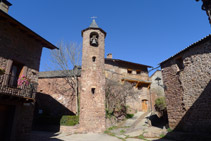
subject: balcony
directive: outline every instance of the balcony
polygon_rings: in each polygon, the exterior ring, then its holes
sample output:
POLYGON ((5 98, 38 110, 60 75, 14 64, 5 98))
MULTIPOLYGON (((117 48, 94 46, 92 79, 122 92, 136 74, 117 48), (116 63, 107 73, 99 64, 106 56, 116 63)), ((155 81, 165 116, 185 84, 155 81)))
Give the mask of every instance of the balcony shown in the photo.
POLYGON ((12 76, 7 74, 2 74, 4 75, 0 75, 0 96, 8 96, 17 97, 25 100, 26 101, 30 101, 28 102, 34 101, 37 85, 37 83, 28 82, 30 83, 26 86, 21 85, 23 86, 17 86, 18 78, 12 76))

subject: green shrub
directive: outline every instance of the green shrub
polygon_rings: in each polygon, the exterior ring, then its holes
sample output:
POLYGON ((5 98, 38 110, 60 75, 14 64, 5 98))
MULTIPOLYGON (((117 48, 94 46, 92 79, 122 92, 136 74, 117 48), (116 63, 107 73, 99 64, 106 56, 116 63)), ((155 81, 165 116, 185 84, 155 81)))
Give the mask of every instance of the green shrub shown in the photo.
POLYGON ((60 125, 69 126, 73 126, 79 123, 79 116, 73 116, 65 115, 64 117, 63 115, 60 121, 60 125))
POLYGON ((126 114, 126 117, 127 119, 135 117, 134 116, 134 114, 126 114))
POLYGON ((172 132, 173 131, 170 127, 169 129, 168 127, 167 132, 172 132))
POLYGON ((165 97, 160 97, 156 99, 155 102, 155 106, 156 110, 161 111, 165 110, 166 108, 166 106, 165 97))
POLYGON ((110 110, 106 109, 106 118, 111 118, 113 115, 113 111, 108 111, 110 110))

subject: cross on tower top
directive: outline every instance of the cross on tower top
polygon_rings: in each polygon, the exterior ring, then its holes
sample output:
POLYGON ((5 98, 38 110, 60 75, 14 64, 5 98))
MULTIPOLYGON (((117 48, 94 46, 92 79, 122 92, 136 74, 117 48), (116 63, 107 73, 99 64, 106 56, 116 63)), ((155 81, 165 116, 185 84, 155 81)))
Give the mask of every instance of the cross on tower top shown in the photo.
POLYGON ((91 24, 90 27, 93 28, 99 28, 95 20, 97 17, 93 16, 94 17, 90 17, 93 19, 91 24))
POLYGON ((97 18, 96 16, 92 16, 91 19, 93 19, 93 20, 97 18))

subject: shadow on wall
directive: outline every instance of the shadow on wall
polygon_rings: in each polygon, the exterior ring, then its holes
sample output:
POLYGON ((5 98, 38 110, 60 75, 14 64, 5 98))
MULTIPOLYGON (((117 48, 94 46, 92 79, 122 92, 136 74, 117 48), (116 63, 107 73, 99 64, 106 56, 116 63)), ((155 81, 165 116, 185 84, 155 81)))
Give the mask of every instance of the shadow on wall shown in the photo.
POLYGON ((206 140, 211 140, 211 79, 208 84, 204 90, 199 97, 190 108, 183 117, 175 129, 171 132, 167 134, 164 138, 178 140, 197 140, 197 141, 201 140, 205 141, 206 140))
POLYGON ((43 131, 58 132, 60 129, 60 119, 65 115, 76 115, 72 112, 62 104, 60 103, 52 97, 50 95, 41 93, 37 93, 36 96, 36 100, 34 114, 33 126, 33 130, 39 131, 43 131))

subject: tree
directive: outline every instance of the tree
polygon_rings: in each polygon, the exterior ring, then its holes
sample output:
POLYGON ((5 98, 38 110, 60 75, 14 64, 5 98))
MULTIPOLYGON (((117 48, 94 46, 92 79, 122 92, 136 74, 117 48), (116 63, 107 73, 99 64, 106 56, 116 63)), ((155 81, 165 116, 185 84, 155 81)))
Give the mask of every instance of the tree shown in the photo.
MULTIPOLYGON (((209 0, 201 0, 203 2, 202 7, 201 6, 202 10, 205 10, 209 18, 208 18, 211 25, 211 1, 209 0)), ((196 0, 197 2, 200 1, 200 0, 196 0)))
POLYGON ((82 51, 82 46, 72 42, 68 43, 65 43, 62 41, 57 44, 58 50, 52 50, 50 54, 51 70, 52 68, 55 70, 60 70, 60 74, 61 72, 63 76, 65 76, 64 78, 69 86, 73 88, 76 98, 76 106, 77 116, 79 113, 79 92, 78 88, 79 84, 78 81, 78 77, 80 74, 81 57, 82 51), (72 71, 71 69, 72 67, 72 71))
POLYGON ((133 98, 135 101, 138 92, 134 91, 133 84, 129 83, 130 82, 126 82, 123 84, 119 84, 121 83, 108 79, 106 79, 106 84, 105 89, 106 97, 105 99, 107 114, 109 114, 113 115, 117 118, 121 118, 126 116, 127 112, 127 98, 133 98))

